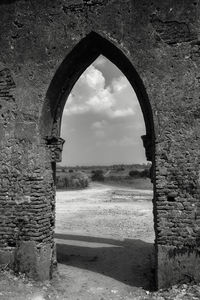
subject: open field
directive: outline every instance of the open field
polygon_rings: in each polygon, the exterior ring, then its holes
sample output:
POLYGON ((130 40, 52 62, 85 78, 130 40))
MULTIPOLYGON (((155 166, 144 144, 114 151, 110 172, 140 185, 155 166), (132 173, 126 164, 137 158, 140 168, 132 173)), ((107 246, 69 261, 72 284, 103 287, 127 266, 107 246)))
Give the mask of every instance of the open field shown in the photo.
POLYGON ((110 185, 96 182, 90 184, 89 188, 83 190, 71 191, 57 191, 56 208, 56 232, 68 234, 85 234, 91 236, 109 237, 124 238, 139 238, 144 241, 149 242, 153 242, 154 240, 152 204, 152 199, 153 195, 151 190, 142 190, 124 187, 117 185, 110 185))
POLYGON ((154 249, 153 245, 154 239, 152 205, 152 190, 141 190, 119 186, 115 186, 98 183, 92 183, 89 188, 81 191, 70 191, 66 192, 62 191, 57 191, 56 227, 57 255, 60 269, 67 272, 68 276, 75 281, 76 290, 75 295, 80 299, 121 299, 127 299, 137 288, 153 289, 154 261, 154 249))

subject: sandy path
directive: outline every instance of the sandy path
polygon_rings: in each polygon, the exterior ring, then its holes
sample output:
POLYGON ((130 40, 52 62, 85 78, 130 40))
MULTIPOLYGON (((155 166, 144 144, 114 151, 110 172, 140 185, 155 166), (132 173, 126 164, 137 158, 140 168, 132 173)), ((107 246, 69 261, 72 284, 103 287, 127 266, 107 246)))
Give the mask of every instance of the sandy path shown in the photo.
POLYGON ((152 205, 152 191, 138 190, 109 186, 102 184, 96 184, 85 190, 79 191, 57 192, 56 221, 57 256, 61 273, 66 275, 66 284, 69 284, 69 299, 131 299, 132 293, 136 294, 139 286, 148 289, 152 289, 153 271, 153 243, 154 239, 152 205))

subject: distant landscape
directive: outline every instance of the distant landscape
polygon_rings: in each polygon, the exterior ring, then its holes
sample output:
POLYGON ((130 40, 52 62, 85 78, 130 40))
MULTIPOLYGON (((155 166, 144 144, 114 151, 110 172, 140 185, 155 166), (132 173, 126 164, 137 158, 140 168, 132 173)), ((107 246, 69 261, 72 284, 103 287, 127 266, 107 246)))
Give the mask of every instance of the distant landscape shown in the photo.
POLYGON ((69 299, 110 299, 137 299, 129 292, 137 286, 148 290, 153 288, 155 263, 154 258, 154 241, 155 237, 153 217, 153 190, 149 175, 150 165, 123 165, 79 167, 57 167, 57 184, 60 188, 56 191, 56 215, 55 232, 57 255, 57 259, 59 266, 59 271, 66 275, 67 280, 73 278, 76 292, 80 290, 79 297, 69 297, 69 299), (95 291, 90 298, 87 294, 89 290, 95 291), (110 294, 104 297, 105 291, 110 294), (111 294, 112 290, 117 292, 111 294))
POLYGON ((57 189, 67 190, 87 188, 91 182, 103 182, 104 184, 124 186, 137 188, 142 189, 152 189, 152 184, 150 180, 150 173, 151 163, 145 164, 137 164, 125 165, 125 164, 106 166, 82 166, 68 167, 57 165, 56 178, 56 185, 57 189))

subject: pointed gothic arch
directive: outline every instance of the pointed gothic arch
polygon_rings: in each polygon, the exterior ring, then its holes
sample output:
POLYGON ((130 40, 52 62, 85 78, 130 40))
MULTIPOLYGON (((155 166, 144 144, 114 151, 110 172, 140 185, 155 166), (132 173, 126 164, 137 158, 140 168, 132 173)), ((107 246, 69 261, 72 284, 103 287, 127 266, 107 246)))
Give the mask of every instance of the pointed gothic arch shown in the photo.
POLYGON ((60 137, 60 128, 63 110, 68 97, 74 85, 84 71, 99 55, 103 55, 119 68, 129 81, 135 92, 139 101, 143 115, 146 129, 146 135, 142 136, 143 142, 146 152, 147 161, 148 160, 153 162, 154 150, 154 137, 155 139, 153 117, 151 106, 143 82, 132 64, 125 54, 117 47, 113 43, 94 32, 91 32, 76 45, 63 61, 57 70, 53 78, 47 91, 40 121, 40 131, 42 136, 49 139, 60 137))
POLYGON ((157 237, 157 220, 156 197, 155 158, 155 137, 153 115, 150 102, 144 85, 140 77, 131 62, 123 52, 110 41, 104 38, 95 32, 91 32, 76 45, 63 61, 57 70, 53 78, 47 91, 43 107, 39 126, 41 137, 46 141, 47 145, 51 152, 52 170, 55 183, 56 162, 61 161, 62 147, 64 140, 60 136, 61 123, 63 111, 68 97, 74 85, 85 70, 96 60, 99 55, 103 55, 119 68, 126 77, 136 93, 143 114, 146 131, 146 135, 142 136, 144 146, 147 160, 152 162, 151 174, 151 178, 153 185, 153 193, 154 191, 153 202, 154 228, 155 232, 155 245, 156 249, 155 254, 156 269, 155 280, 157 283, 157 266, 158 260, 157 237))

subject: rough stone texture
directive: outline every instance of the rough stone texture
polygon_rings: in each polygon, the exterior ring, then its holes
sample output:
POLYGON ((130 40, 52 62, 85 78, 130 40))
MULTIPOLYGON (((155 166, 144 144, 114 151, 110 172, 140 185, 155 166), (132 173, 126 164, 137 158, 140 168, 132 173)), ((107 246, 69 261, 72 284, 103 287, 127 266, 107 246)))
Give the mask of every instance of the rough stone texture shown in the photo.
POLYGON ((46 140, 47 145, 51 152, 51 158, 52 162, 61 162, 62 158, 62 155, 63 145, 65 141, 62 138, 58 137, 50 136, 52 137, 47 137, 46 140))
POLYGON ((43 262, 45 249, 51 245, 52 253, 54 248, 53 235, 55 216, 55 189, 54 185, 55 161, 60 158, 61 144, 59 140, 62 111, 68 95, 76 81, 84 70, 100 54, 104 55, 119 67, 129 80, 136 92, 144 115, 147 133, 143 139, 148 159, 153 161, 152 177, 154 184, 154 214, 156 238, 157 280, 158 288, 185 280, 189 276, 191 280, 200 281, 200 268, 198 251, 200 244, 200 130, 200 98, 199 94, 200 73, 200 18, 199 1, 181 0, 174 1, 120 0, 58 0, 44 1, 18 0, 0 1, 0 47, 1 51, 0 62, 0 203, 0 261, 13 264, 13 252, 18 258, 19 243, 23 243, 23 249, 38 249, 38 260, 30 259, 29 267, 23 267, 14 261, 14 265, 37 278, 37 261, 43 262), (58 144, 54 143, 53 138, 57 139, 58 144))
POLYGON ((36 280, 42 280, 42 281, 50 278, 51 277, 50 270, 51 272, 52 256, 52 251, 51 244, 45 244, 47 245, 40 247, 42 248, 37 248, 35 242, 31 241, 27 241, 25 242, 21 242, 18 247, 16 252, 15 261, 15 268, 18 272, 25 273, 30 277, 34 278, 36 280))

